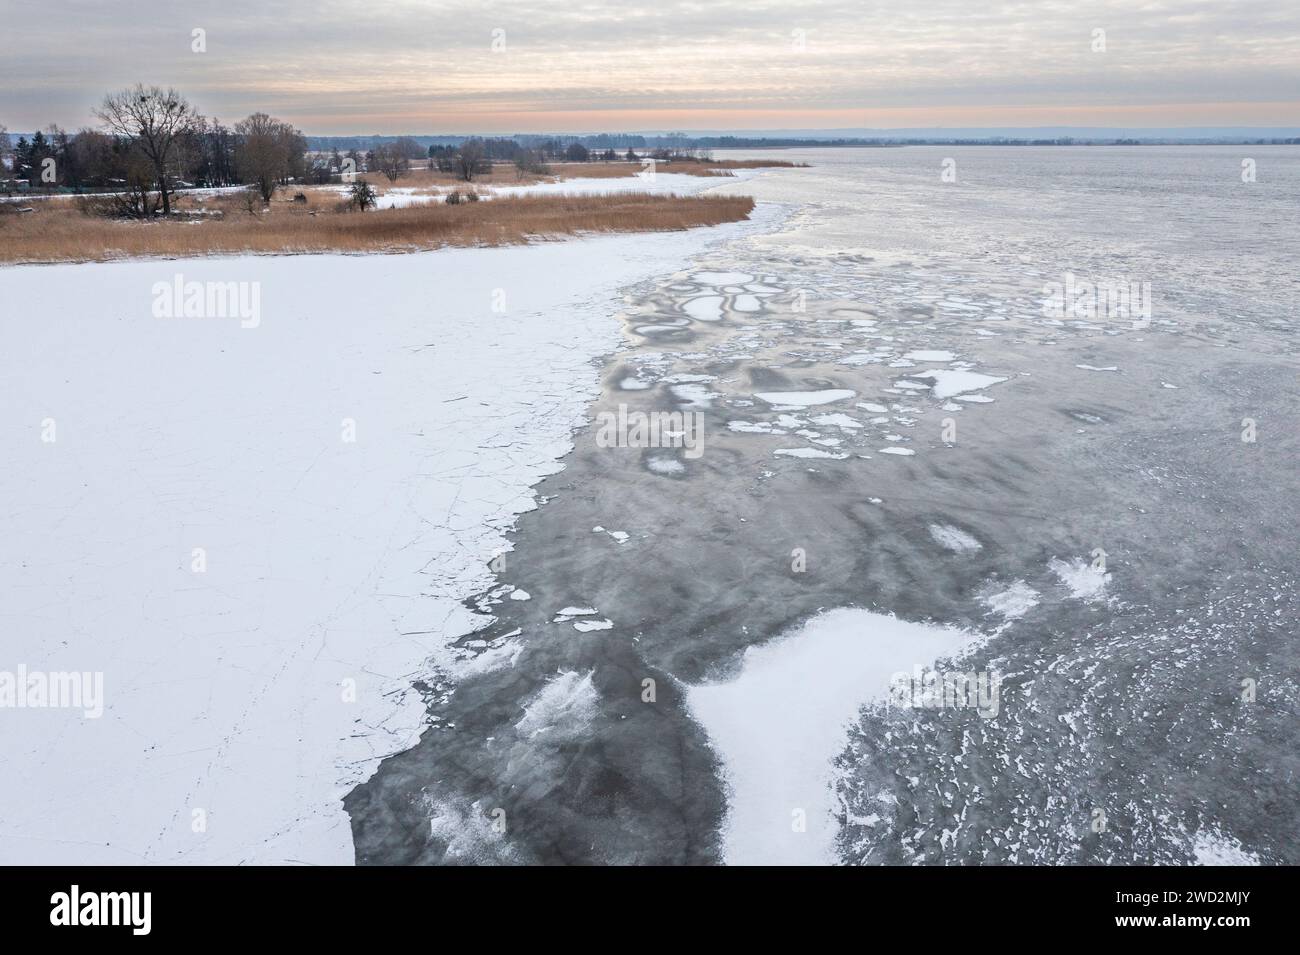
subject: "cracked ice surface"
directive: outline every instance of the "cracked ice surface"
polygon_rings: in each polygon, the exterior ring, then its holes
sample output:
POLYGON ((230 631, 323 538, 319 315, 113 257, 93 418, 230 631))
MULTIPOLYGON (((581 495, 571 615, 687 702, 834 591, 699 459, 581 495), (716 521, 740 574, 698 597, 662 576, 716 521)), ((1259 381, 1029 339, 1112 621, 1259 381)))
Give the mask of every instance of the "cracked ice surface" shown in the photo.
POLYGON ((415 742, 425 709, 413 682, 439 663, 453 669, 447 642, 483 621, 460 603, 492 581, 486 568, 518 514, 535 506, 531 486, 553 471, 599 382, 593 358, 620 345, 619 290, 672 269, 734 227, 404 255, 259 257, 7 268, 0 359, 0 439, 8 458, 0 477, 0 603, 5 613, 0 669, 103 671, 105 713, 92 720, 73 710, 0 710, 0 863, 352 862, 352 833, 339 799, 384 757, 415 742), (260 281, 261 325, 242 329, 237 318, 161 319, 151 316, 151 287, 181 272, 187 281, 260 281), (508 313, 490 309, 497 288, 507 290, 508 313), (44 419, 55 419, 55 442, 40 440, 44 419), (344 441, 344 418, 355 422, 355 442, 344 441), (203 548, 206 571, 195 572, 195 548, 203 548))

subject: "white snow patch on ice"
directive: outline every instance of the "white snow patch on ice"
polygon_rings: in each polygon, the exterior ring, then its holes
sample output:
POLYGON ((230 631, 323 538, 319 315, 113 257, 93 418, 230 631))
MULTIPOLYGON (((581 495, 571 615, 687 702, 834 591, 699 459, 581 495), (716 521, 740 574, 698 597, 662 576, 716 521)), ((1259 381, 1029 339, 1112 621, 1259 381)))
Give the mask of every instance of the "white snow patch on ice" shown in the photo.
POLYGON ((559 621, 569 617, 580 616, 594 615, 598 612, 596 608, 588 607, 568 606, 558 611, 555 619, 559 621))
POLYGON ((1196 834, 1193 844, 1193 850, 1196 865, 1225 866, 1257 866, 1261 864, 1260 856, 1245 849, 1238 840, 1217 830, 1201 830, 1196 834))
POLYGON ((804 447, 789 449, 775 449, 774 455, 809 459, 813 458, 822 459, 845 460, 848 454, 832 452, 816 448, 804 447))
POLYGON ((771 405, 785 407, 805 407, 835 402, 854 397, 855 392, 847 389, 826 389, 817 391, 799 391, 755 393, 755 397, 771 405))
POLYGON ((729 790, 729 805, 723 836, 724 860, 729 864, 824 864, 836 862, 832 762, 846 742, 846 729, 866 703, 886 698, 891 676, 957 653, 975 641, 974 635, 959 630, 916 624, 858 609, 838 609, 820 614, 788 634, 744 652, 739 674, 729 681, 690 687, 687 698, 690 711, 704 728, 722 763, 729 790), (792 831, 792 811, 806 813, 806 832, 792 831))
POLYGON ((544 733, 552 740, 572 739, 580 735, 598 711, 599 697, 593 683, 594 670, 583 674, 572 671, 561 673, 545 685, 525 707, 524 716, 515 724, 521 735, 532 739, 544 733))
POLYGON ((722 316, 722 311, 721 307, 724 300, 721 296, 703 296, 688 300, 684 306, 684 311, 693 318, 700 321, 713 322, 720 320, 722 316))
POLYGON ((939 544, 945 548, 957 553, 972 553, 982 549, 982 545, 978 539, 957 527, 947 524, 930 524, 928 528, 931 537, 939 544))
POLYGON ((783 430, 777 429, 769 422, 751 422, 740 420, 730 420, 728 424, 728 429, 736 433, 759 434, 786 434, 783 430))
POLYGON ((1090 562, 1077 558, 1069 562, 1053 557, 1049 563, 1049 568, 1071 592, 1071 596, 1082 600, 1091 601, 1103 596, 1111 575, 1093 566, 1090 562))
POLYGON ((647 468, 653 472, 663 475, 672 475, 685 473, 686 467, 675 458, 659 456, 647 458, 646 463, 647 468))
POLYGON ((1039 594, 1023 580, 1016 580, 1004 590, 990 593, 979 598, 991 611, 1007 619, 1018 619, 1039 603, 1039 594))
POLYGON ((457 803, 450 800, 429 800, 427 804, 429 827, 433 836, 445 842, 447 847, 445 861, 457 863, 483 865, 521 862, 517 854, 504 834, 499 831, 489 807, 478 801, 471 803, 457 803))
POLYGON ((703 408, 709 408, 713 399, 720 397, 718 393, 712 391, 700 384, 692 383, 670 385, 670 390, 677 399, 682 402, 684 407, 703 408))

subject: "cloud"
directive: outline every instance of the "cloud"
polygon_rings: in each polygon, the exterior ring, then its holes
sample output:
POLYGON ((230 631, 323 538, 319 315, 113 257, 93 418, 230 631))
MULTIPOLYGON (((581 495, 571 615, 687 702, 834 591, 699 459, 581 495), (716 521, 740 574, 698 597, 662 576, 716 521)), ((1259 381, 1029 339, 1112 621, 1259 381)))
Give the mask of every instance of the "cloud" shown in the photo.
POLYGON ((312 131, 419 131, 484 129, 531 114, 592 114, 595 124, 617 115, 626 124, 641 112, 736 116, 732 126, 749 126, 746 115, 862 112, 864 122, 871 110, 946 110, 955 115, 968 108, 1054 106, 1069 109, 1232 102, 1269 103, 1300 101, 1300 7, 1291 0, 1248 0, 1231 5, 1193 0, 1154 1, 1137 9, 1128 1, 973 4, 965 0, 783 0, 659 0, 641 5, 577 0, 386 2, 200 2, 23 0, 9 20, 24 24, 0 40, 0 120, 13 128, 86 122, 103 92, 139 81, 176 85, 209 114, 228 119, 266 108, 312 131), (207 52, 191 52, 191 30, 206 30, 207 52), (1093 30, 1105 30, 1106 52, 1093 52, 1093 30), (367 117, 388 128, 365 128, 367 117))

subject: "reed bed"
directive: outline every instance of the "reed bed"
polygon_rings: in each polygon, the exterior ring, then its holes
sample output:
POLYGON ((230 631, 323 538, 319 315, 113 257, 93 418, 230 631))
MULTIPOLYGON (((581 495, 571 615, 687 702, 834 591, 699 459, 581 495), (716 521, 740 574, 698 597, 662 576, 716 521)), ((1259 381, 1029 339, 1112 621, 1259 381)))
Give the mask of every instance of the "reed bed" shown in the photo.
POLYGON ((191 206, 189 218, 147 222, 113 220, 87 215, 72 200, 45 200, 28 203, 33 212, 0 214, 0 261, 11 263, 101 261, 145 257, 186 257, 223 254, 373 253, 425 250, 449 246, 493 246, 588 233, 672 231, 742 220, 753 210, 753 200, 747 197, 658 195, 633 193, 593 196, 538 195, 502 198, 450 205, 439 203, 376 211, 339 211, 339 195, 319 190, 310 194, 309 203, 274 202, 268 211, 253 214, 237 206, 243 199, 225 196, 202 202, 203 217, 191 206))

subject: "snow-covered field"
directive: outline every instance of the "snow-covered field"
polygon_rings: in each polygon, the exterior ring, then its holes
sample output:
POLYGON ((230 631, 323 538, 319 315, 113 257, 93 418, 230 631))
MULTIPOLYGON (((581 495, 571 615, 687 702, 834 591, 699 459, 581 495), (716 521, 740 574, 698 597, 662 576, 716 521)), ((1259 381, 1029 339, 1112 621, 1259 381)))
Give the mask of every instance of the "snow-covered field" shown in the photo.
POLYGON ((0 331, 0 442, 6 448, 0 524, 0 670, 102 672, 104 715, 87 719, 80 709, 0 708, 0 863, 260 862, 351 863, 351 832, 339 799, 383 757, 414 741, 424 708, 411 684, 475 618, 459 602, 491 580, 487 568, 517 514, 535 505, 530 487, 554 469, 599 382, 593 358, 619 346, 621 288, 680 267, 692 253, 743 228, 741 224, 681 233, 611 236, 524 247, 450 250, 409 255, 261 257, 12 268, 3 270, 5 309, 0 331), (161 318, 154 300, 180 276, 186 282, 237 282, 250 309, 240 317, 161 318))
POLYGON ((756 170, 737 170, 735 176, 717 177, 696 176, 687 174, 658 172, 653 175, 643 173, 628 177, 607 178, 591 177, 577 177, 560 181, 517 186, 494 186, 489 188, 493 194, 502 196, 525 195, 605 195, 629 192, 647 192, 661 194, 691 195, 721 185, 732 185, 754 177, 756 170))
MULTIPOLYGON (((626 177, 577 177, 558 181, 509 186, 463 184, 485 198, 536 195, 561 195, 588 196, 639 193, 693 195, 723 184, 732 184, 752 177, 756 170, 738 170, 734 177, 707 177, 676 173, 643 173, 626 177)), ((410 187, 393 186, 385 189, 375 204, 378 209, 400 208, 446 201, 446 196, 458 188, 442 188, 437 191, 422 192, 410 187)), ((348 194, 348 187, 340 187, 336 190, 341 197, 348 194)))

